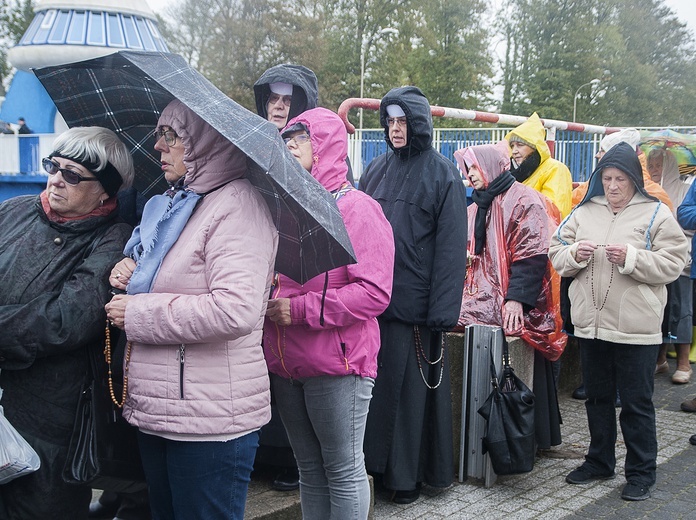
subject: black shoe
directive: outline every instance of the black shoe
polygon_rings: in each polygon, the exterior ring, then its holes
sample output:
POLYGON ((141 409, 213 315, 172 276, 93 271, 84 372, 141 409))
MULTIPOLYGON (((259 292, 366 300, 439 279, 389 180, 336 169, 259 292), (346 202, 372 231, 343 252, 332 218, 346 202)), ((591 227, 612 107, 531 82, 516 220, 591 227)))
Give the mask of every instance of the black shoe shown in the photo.
POLYGON ((607 474, 603 475, 590 472, 587 468, 581 466, 574 470, 566 476, 566 482, 570 484, 574 484, 578 485, 582 484, 586 484, 596 480, 607 480, 615 478, 615 473, 607 474))
POLYGON ((118 501, 116 502, 105 505, 98 500, 90 503, 88 513, 88 518, 93 519, 112 519, 117 512, 119 504, 118 501))
POLYGON ((272 489, 279 491, 292 491, 299 488, 299 479, 298 470, 295 468, 284 468, 277 476, 271 485, 272 489))
POLYGON ((392 499, 394 503, 401 504, 409 504, 415 502, 419 498, 420 494, 420 486, 418 486, 413 490, 399 490, 395 491, 392 499))
POLYGON ((690 444, 695 445, 696 445, 696 435, 692 435, 689 439, 690 444))
POLYGON ((582 384, 574 390, 571 396, 575 399, 582 400, 586 400, 587 398, 586 392, 585 389, 584 384, 582 384))
POLYGON ((650 498, 650 493, 649 486, 646 486, 639 483, 628 482, 623 489, 621 496, 622 500, 633 501, 641 501, 650 498))

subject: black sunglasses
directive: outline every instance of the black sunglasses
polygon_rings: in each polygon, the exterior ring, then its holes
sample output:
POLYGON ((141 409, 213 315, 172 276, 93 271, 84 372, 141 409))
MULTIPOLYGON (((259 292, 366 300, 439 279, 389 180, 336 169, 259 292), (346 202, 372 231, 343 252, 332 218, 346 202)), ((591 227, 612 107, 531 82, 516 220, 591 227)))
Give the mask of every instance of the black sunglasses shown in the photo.
POLYGON ((44 158, 42 161, 42 165, 45 171, 50 175, 54 175, 59 172, 60 172, 65 182, 71 185, 76 185, 84 181, 100 181, 96 178, 87 178, 72 170, 61 168, 49 158, 44 158))

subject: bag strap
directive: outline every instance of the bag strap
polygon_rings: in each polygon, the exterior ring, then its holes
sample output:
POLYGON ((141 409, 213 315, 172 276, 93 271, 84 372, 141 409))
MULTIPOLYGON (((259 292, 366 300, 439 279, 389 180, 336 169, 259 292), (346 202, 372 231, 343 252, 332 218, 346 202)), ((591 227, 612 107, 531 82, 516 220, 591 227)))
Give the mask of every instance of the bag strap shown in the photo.
POLYGON ((492 354, 492 348, 490 351, 489 349, 490 361, 491 384, 495 392, 499 392, 499 382, 495 367, 494 360, 492 354))
POLYGON ((507 340, 504 336, 503 339, 503 362, 504 368, 511 368, 510 364, 509 353, 509 348, 507 340))

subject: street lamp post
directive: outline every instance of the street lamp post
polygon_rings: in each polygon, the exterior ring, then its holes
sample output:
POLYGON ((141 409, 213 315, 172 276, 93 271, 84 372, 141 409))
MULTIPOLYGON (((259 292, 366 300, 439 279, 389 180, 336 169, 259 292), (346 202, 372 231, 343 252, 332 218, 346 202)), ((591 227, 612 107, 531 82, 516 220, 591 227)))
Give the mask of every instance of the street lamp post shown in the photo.
POLYGON ((601 80, 596 78, 580 86, 576 91, 574 96, 573 107, 573 115, 572 122, 576 122, 576 113, 577 101, 579 93, 580 90, 584 87, 590 85, 597 85, 600 81, 601 80))
MULTIPOLYGON (((398 30, 391 27, 387 27, 381 29, 375 33, 368 39, 363 39, 361 47, 360 60, 361 69, 360 76, 360 98, 364 98, 364 86, 365 64, 365 56, 367 51, 376 37, 385 34, 398 34, 398 30)), ((360 108, 359 113, 359 128, 362 132, 363 126, 363 108, 360 108)))

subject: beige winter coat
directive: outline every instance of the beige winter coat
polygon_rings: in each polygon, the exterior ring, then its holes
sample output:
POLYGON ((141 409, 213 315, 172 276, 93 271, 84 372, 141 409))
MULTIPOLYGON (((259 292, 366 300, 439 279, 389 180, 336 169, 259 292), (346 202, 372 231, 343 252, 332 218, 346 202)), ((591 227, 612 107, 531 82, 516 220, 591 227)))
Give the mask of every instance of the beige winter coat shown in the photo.
POLYGON ((662 343, 661 325, 667 296, 666 285, 677 278, 687 262, 689 247, 687 239, 667 206, 646 198, 639 191, 626 206, 615 215, 604 196, 597 196, 575 209, 553 234, 549 254, 553 265, 562 277, 575 277, 569 288, 571 315, 577 337, 618 343, 647 345, 662 343), (615 266, 607 261, 604 245, 626 243, 628 248, 624 267, 615 266), (576 262, 577 241, 590 240, 599 245, 592 258, 582 262, 576 262))

